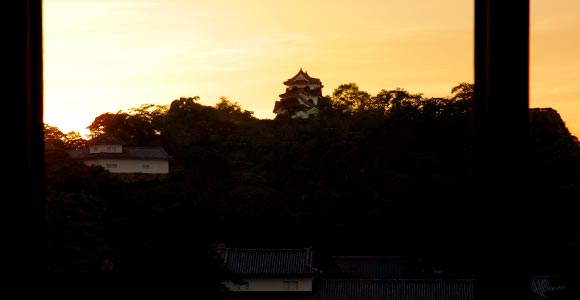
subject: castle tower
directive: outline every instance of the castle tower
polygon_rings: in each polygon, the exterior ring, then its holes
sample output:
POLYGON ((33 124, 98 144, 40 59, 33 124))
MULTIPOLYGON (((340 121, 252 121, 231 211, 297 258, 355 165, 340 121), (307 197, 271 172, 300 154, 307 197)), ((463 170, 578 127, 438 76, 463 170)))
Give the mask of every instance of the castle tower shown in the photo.
POLYGON ((320 79, 309 76, 307 72, 303 71, 302 67, 297 74, 283 83, 286 87, 286 91, 282 94, 279 95, 280 100, 275 102, 275 104, 273 112, 278 115, 287 114, 292 118, 308 118, 311 116, 315 116, 319 111, 319 100, 322 96, 322 88, 323 86, 320 79))

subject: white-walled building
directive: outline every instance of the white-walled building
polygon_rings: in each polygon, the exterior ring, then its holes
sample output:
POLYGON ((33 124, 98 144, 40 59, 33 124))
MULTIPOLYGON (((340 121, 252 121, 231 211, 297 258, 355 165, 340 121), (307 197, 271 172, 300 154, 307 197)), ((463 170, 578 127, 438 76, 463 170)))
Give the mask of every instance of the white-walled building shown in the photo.
MULTIPOLYGON (((227 299, 238 300, 271 300, 275 299, 292 300, 475 300, 474 278, 401 278, 400 256, 333 256, 325 260, 324 265, 312 264, 315 259, 313 248, 295 249, 238 249, 218 247, 226 267, 236 279, 224 282, 231 292, 227 299)), ((550 277, 530 277, 530 300, 548 300, 550 292, 564 287, 551 285, 550 277)))
POLYGON ((125 146, 123 141, 110 134, 103 134, 91 140, 88 147, 80 150, 69 150, 67 151, 72 158, 80 160, 85 164, 89 166, 97 165, 102 167, 113 173, 122 175, 133 180, 156 178, 161 178, 165 176, 169 173, 169 163, 171 156, 161 147, 135 147, 125 146))
POLYGON ((317 270, 313 266, 313 253, 311 248, 295 249, 247 249, 223 248, 219 251, 227 268, 237 279, 223 283, 232 291, 243 292, 312 292, 312 283, 317 270))

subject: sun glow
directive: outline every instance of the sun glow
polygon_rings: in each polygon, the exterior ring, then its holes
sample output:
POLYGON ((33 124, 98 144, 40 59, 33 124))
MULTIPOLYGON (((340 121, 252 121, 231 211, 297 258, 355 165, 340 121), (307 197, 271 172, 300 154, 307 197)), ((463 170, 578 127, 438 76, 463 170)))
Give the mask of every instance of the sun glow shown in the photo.
MULTIPOLYGON (((473 82, 473 1, 455 0, 438 1, 412 0, 381 1, 373 0, 354 1, 258 0, 238 1, 232 0, 198 1, 171 0, 163 1, 97 1, 45 0, 43 5, 44 45, 44 122, 65 132, 74 131, 85 132, 96 116, 109 112, 126 111, 146 103, 169 104, 177 98, 199 96, 201 104, 214 105, 222 95, 237 102, 260 118, 273 118, 273 104, 284 90, 282 82, 292 76, 302 67, 324 83, 323 94, 328 95, 341 84, 351 82, 373 95, 384 89, 403 88, 411 92, 434 97, 448 96, 452 87, 461 82, 473 82)), ((531 2, 531 40, 530 107, 552 107, 558 111, 574 135, 580 135, 580 59, 577 54, 580 47, 580 4, 574 1, 560 0, 554 1, 536 0, 531 2)))

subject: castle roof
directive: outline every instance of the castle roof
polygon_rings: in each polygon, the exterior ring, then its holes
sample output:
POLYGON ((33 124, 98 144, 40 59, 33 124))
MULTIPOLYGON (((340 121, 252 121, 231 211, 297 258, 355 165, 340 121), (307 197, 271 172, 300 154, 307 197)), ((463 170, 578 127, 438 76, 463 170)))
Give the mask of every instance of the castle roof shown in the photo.
POLYGON ((279 95, 280 98, 284 98, 297 97, 301 94, 309 95, 314 96, 322 96, 321 88, 318 88, 312 89, 307 86, 302 88, 296 87, 295 87, 291 89, 287 89, 284 93, 279 95))
POLYGON ((303 71, 301 67, 299 71, 296 75, 284 82, 285 85, 289 85, 310 84, 318 84, 322 86, 320 79, 309 76, 307 72, 303 71))

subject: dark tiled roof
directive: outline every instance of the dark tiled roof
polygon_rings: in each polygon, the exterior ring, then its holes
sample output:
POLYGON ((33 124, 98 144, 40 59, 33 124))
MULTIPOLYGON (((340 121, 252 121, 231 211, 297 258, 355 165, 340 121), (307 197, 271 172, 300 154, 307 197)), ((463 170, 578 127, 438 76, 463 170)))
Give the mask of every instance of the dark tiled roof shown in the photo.
POLYGON ((298 249, 241 249, 227 248, 222 251, 223 258, 227 268, 235 274, 242 275, 267 276, 305 275, 310 275, 315 273, 312 264, 312 251, 310 248, 298 249))
POLYGON ((298 73, 296 75, 284 82, 285 85, 300 84, 321 84, 321 83, 320 79, 312 77, 309 76, 307 72, 304 72, 301 68, 298 73), (298 80, 297 79, 301 74, 306 80, 302 79, 298 80))
POLYGON ((318 106, 312 101, 301 95, 297 95, 294 97, 281 99, 280 101, 276 101, 275 104, 273 112, 277 113, 282 110, 284 110, 283 105, 288 105, 291 107, 295 107, 294 103, 300 104, 301 106, 294 108, 296 109, 306 111, 312 108, 318 108, 318 106))
POLYGON ((90 153, 89 149, 87 148, 79 150, 69 150, 67 151, 72 158, 84 160, 82 159, 114 158, 135 159, 167 160, 172 158, 163 148, 159 147, 123 147, 123 153, 90 153))
MULTIPOLYGON (((232 292, 229 298, 225 299, 238 300, 298 300, 312 300, 316 299, 311 292, 232 292)), ((351 300, 356 300, 355 298, 351 300)))
POLYGON ((314 103, 308 100, 301 96, 299 96, 298 99, 301 104, 309 108, 313 108, 317 107, 314 103))
POLYGON ((348 275, 352 278, 381 279, 399 278, 401 273, 400 266, 401 266, 400 257, 396 256, 335 256, 330 258, 329 266, 325 269, 335 274, 327 274, 331 276, 334 275, 341 276, 348 275))
POLYGON ((284 93, 279 95, 280 98, 283 98, 296 97, 299 95, 304 94, 314 96, 322 96, 322 93, 320 88, 314 89, 310 89, 309 87, 299 88, 295 87, 291 89, 287 89, 284 93))
POLYGON ((141 158, 156 159, 169 159, 170 155, 161 147, 124 147, 125 152, 130 156, 141 158))
POLYGON ((441 279, 402 279, 380 280, 358 279, 324 279, 313 282, 313 289, 312 293, 294 292, 237 292, 234 299, 245 300, 259 300, 274 299, 297 300, 473 300, 473 288, 472 281, 468 279, 449 279, 445 280, 441 279))
POLYGON ((276 101, 274 106, 273 113, 277 113, 276 114, 280 113, 282 109, 281 109, 280 105, 281 107, 281 103, 280 101, 276 101))
POLYGON ((563 288, 563 286, 553 286, 550 281, 550 277, 546 276, 539 276, 537 277, 533 277, 531 283, 532 296, 532 300, 548 300, 549 298, 548 294, 552 292, 563 288))
POLYGON ((546 294, 550 289, 550 285, 549 278, 545 277, 547 278, 536 278, 531 282, 532 298, 534 300, 545 300, 549 299, 547 295, 546 294))
POLYGON ((406 300, 464 300, 473 298, 473 289, 471 281, 459 279, 439 280, 409 279, 377 280, 366 280, 362 279, 358 280, 346 279, 342 280, 339 279, 335 280, 324 280, 320 282, 320 296, 316 299, 335 299, 333 300, 349 299, 353 300, 360 299, 406 300))
POLYGON ((291 97, 287 98, 281 99, 281 101, 288 101, 288 100, 292 101, 293 99, 297 99, 300 104, 309 108, 316 107, 318 106, 312 102, 314 101, 308 99, 304 96, 299 94, 296 94, 291 97))
MULTIPOLYGON (((382 280, 360 279, 323 279, 313 281, 313 292, 234 292, 231 299, 240 300, 267 300, 271 299, 290 300, 474 300, 473 279, 390 279, 382 280)), ((534 277, 531 282, 532 295, 529 300, 548 300, 546 294, 559 287, 552 287, 549 283, 549 279, 534 277)))
POLYGON ((104 133, 92 139, 89 143, 92 144, 125 144, 125 142, 112 134, 108 133, 104 133))

